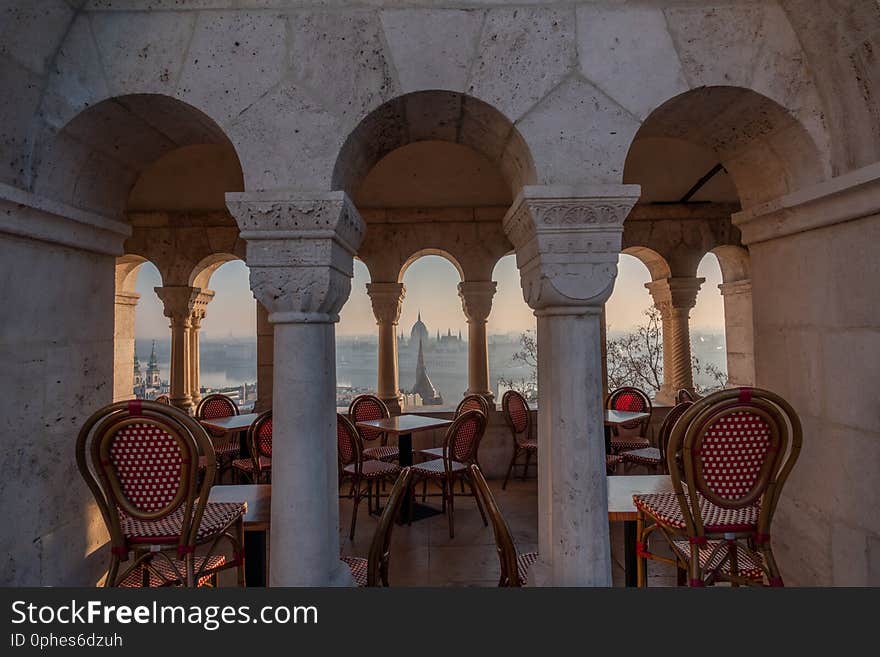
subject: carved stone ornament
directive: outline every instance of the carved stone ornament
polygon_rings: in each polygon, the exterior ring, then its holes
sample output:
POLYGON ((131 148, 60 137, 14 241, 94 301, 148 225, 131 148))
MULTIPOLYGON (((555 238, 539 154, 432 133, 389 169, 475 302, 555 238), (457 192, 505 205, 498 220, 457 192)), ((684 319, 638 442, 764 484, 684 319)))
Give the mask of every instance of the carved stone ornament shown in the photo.
POLYGON ((402 307, 402 302, 405 297, 405 286, 401 283, 389 283, 377 282, 367 284, 367 292, 371 300, 373 311, 378 324, 388 324, 397 325, 402 307))
POLYGON ((153 288, 162 302, 164 315, 171 319, 171 325, 189 326, 191 317, 196 300, 201 292, 200 288, 185 286, 165 286, 153 288))
POLYGON ((250 269, 251 288, 255 297, 269 310, 271 322, 338 322, 338 313, 350 294, 351 278, 353 274, 353 256, 363 240, 366 226, 348 196, 342 192, 276 192, 227 193, 227 206, 239 225, 241 237, 247 241, 247 263, 250 269))
POLYGON ((464 313, 469 322, 486 322, 491 311, 493 298, 497 288, 497 283, 493 281, 467 281, 458 284, 458 290, 464 313))
POLYGON ((515 247, 525 302, 535 310, 570 307, 599 307, 610 297, 616 275, 624 221, 639 197, 640 189, 637 185, 604 185, 579 188, 528 186, 524 188, 503 220, 504 230, 515 247))

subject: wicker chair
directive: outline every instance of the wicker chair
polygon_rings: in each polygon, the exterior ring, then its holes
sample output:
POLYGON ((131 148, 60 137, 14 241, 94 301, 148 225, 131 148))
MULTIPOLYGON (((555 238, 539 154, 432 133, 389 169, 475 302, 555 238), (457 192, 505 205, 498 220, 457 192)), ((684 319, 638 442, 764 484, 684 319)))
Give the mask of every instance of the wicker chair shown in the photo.
MULTIPOLYGON (((377 429, 357 428, 365 445, 364 452, 364 458, 385 461, 396 461, 399 457, 399 447, 387 445, 388 437, 386 433, 377 429), (378 444, 371 446, 366 445, 378 441, 378 444)), ((349 407, 348 414, 354 423, 370 420, 376 420, 390 417, 390 413, 384 402, 378 397, 374 395, 360 395, 353 400, 349 407)))
POLYGON ((696 402, 701 398, 693 392, 687 389, 683 388, 677 391, 675 395, 675 401, 677 405, 685 401, 696 402))
POLYGON ((620 456, 625 463, 631 463, 660 469, 663 473, 668 474, 668 469, 666 461, 666 450, 671 432, 678 419, 693 405, 693 401, 682 401, 672 408, 667 414, 659 430, 658 447, 648 447, 636 450, 622 452, 620 456))
POLYGON ((271 483, 272 441, 273 422, 271 409, 259 415, 248 428, 246 440, 249 454, 248 458, 242 458, 234 460, 231 465, 239 475, 244 477, 252 483, 271 483))
POLYGON ((734 584, 782 586, 783 582, 773 554, 770 539, 771 522, 784 484, 799 455, 802 439, 800 421, 791 406, 776 394, 760 389, 739 388, 719 391, 693 404, 674 425, 666 451, 674 492, 633 496, 638 512, 639 585, 645 586, 646 559, 673 564, 687 571, 689 586, 702 586, 726 580, 734 584), (658 531, 673 549, 674 559, 659 557, 648 550, 648 540, 658 531))
MULTIPOLYGON (((216 433, 206 428, 214 443, 214 452, 217 456, 217 477, 222 477, 224 472, 230 469, 234 460, 241 457, 241 438, 239 433, 229 434, 224 432, 216 433)), ((197 420, 214 420, 225 417, 231 417, 238 414, 238 405, 227 396, 219 393, 215 393, 203 398, 196 407, 195 415, 197 420)))
POLYGON ((94 496, 110 536, 110 564, 104 586, 159 585, 195 585, 208 582, 219 569, 237 568, 239 586, 244 584, 243 527, 244 503, 213 503, 208 501, 216 465, 211 440, 200 424, 181 410, 153 401, 134 400, 106 406, 92 415, 79 432, 76 447, 77 465, 94 496), (227 540, 232 548, 232 558, 228 559, 218 551, 227 540), (205 477, 198 477, 200 453, 205 456, 205 477), (132 562, 120 573, 120 564, 131 558, 132 562), (202 548, 199 557, 194 556, 197 547, 202 548))
POLYGON ((165 394, 159 394, 154 400, 155 402, 160 403, 167 405, 172 405, 172 403, 169 395, 165 394))
POLYGON ((525 454, 525 461, 523 468, 522 478, 525 480, 532 455, 537 453, 538 446, 537 439, 533 436, 530 418, 530 410, 527 402, 523 395, 513 390, 509 390, 502 396, 502 409, 505 420, 511 432, 513 440, 513 454, 502 486, 502 490, 506 489, 507 483, 520 455, 525 454))
POLYGON ((469 466, 470 476, 492 522, 494 536, 501 568, 499 587, 519 587, 526 584, 530 567, 534 564, 538 556, 537 552, 518 554, 511 532, 479 467, 475 465, 469 466))
MULTIPOLYGON (((626 423, 613 427, 610 444, 612 453, 618 453, 629 450, 643 449, 651 446, 651 442, 646 436, 650 418, 626 423)), ((646 393, 635 387, 627 386, 616 389, 609 394, 606 403, 606 408, 610 410, 640 412, 646 413, 650 416, 652 409, 652 404, 646 393)))
POLYGON ((385 480, 396 478, 400 470, 398 465, 365 457, 362 438, 358 431, 350 420, 342 414, 337 414, 337 444, 340 478, 340 489, 346 478, 352 482, 348 497, 354 497, 349 538, 354 541, 358 507, 362 498, 366 495, 368 502, 368 508, 372 514, 373 485, 375 481, 376 512, 379 509, 380 483, 385 480), (366 482, 366 489, 362 486, 366 482))
MULTIPOLYGON (((490 408, 488 401, 481 395, 472 394, 465 396, 463 400, 459 403, 455 411, 454 418, 458 417, 465 412, 469 410, 478 410, 482 412, 488 420, 490 408)), ((443 446, 419 450, 418 453, 424 456, 432 458, 442 458, 443 454, 443 446)), ((475 462, 478 462, 477 455, 475 455, 475 462)))
POLYGON ((427 484, 429 480, 437 484, 441 491, 443 510, 448 516, 450 538, 454 538, 454 514, 455 482, 462 479, 467 482, 485 524, 487 520, 479 498, 475 493, 468 466, 475 463, 479 445, 486 428, 486 416, 479 410, 469 410, 458 416, 448 428, 445 436, 442 458, 429 461, 412 466, 415 484, 421 478, 423 485, 422 499, 425 500, 427 484))
POLYGON ((401 470, 392 488, 375 530, 367 558, 345 556, 340 559, 349 566, 356 584, 360 587, 368 586, 375 587, 380 585, 389 587, 390 543, 395 521, 400 512, 401 506, 405 496, 410 494, 412 475, 411 468, 407 467, 401 470))

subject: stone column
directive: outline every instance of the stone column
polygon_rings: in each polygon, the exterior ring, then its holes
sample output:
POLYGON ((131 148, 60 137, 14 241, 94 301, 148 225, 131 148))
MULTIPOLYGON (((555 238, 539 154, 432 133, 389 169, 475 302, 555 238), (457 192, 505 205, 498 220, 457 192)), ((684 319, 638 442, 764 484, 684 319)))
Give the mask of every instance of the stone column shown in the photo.
POLYGON ((662 326, 664 381, 655 398, 658 403, 673 404, 677 390, 684 389, 694 392, 689 324, 689 312, 695 305, 698 291, 705 279, 693 277, 671 277, 653 281, 645 285, 654 300, 654 304, 661 314, 662 326))
POLYGON ((258 300, 256 304, 257 360, 257 399, 254 408, 256 412, 262 412, 272 408, 273 375, 274 329, 269 320, 269 314, 265 307, 258 300))
POLYGON ((214 292, 210 290, 201 290, 193 304, 193 310, 190 319, 189 342, 189 377, 190 395, 194 409, 202 398, 202 391, 199 360, 199 333, 202 329, 202 321, 205 317, 208 305, 214 298, 214 292))
POLYGON ((140 295, 132 292, 116 292, 115 296, 114 331, 114 365, 113 402, 133 398, 133 362, 135 354, 135 311, 140 295))
POLYGON ((193 410, 190 381, 191 365, 190 351, 191 347, 191 322, 193 307, 200 289, 187 286, 166 286, 153 288, 163 303, 165 316, 170 318, 171 333, 170 394, 171 400, 174 405, 188 412, 193 410))
POLYGON ((338 321, 338 313, 350 294, 354 254, 362 240, 366 228, 353 204, 343 192, 274 192, 227 193, 227 204, 247 243, 247 263, 250 269, 250 284, 256 298, 270 313, 268 319, 274 326, 273 411, 274 415, 270 552, 272 556, 268 583, 273 586, 321 586, 353 584, 350 572, 339 560, 338 480, 337 476, 335 398, 336 388, 334 323, 338 321))
POLYGON ((399 388, 398 352, 396 331, 405 294, 405 286, 401 283, 376 282, 367 284, 367 291, 371 300, 379 331, 378 340, 378 363, 377 394, 386 404, 392 414, 399 414, 402 410, 402 398, 399 388))
POLYGON ((601 367, 601 308, 611 294, 617 270, 623 222, 637 200, 640 188, 636 185, 587 185, 579 187, 525 187, 504 218, 504 229, 514 246, 525 300, 537 314, 539 414, 538 428, 539 556, 532 581, 541 586, 611 586, 611 564, 607 508, 601 367))
POLYGON ((719 284, 719 288, 723 297, 725 321, 725 337, 727 352, 728 386, 755 386, 754 335, 752 299, 752 286, 750 278, 719 284))
POLYGON ((487 331, 487 320, 492 308, 492 301, 498 284, 493 281, 465 281, 458 284, 458 290, 462 303, 462 307, 468 323, 468 376, 469 386, 466 394, 476 394, 484 397, 492 405, 494 400, 489 378, 487 331))

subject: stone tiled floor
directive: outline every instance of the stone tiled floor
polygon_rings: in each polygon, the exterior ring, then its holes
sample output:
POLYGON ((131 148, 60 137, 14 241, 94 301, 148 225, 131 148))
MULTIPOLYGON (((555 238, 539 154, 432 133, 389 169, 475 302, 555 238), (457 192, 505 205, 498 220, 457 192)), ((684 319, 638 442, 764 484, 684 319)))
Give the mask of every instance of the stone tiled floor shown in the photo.
MULTIPOLYGON (((499 566, 491 527, 484 526, 472 497, 456 496, 455 515, 455 538, 449 539, 448 522, 445 515, 438 515, 412 524, 393 527, 390 578, 392 586, 498 586, 499 566)), ((500 481, 491 481, 490 486, 512 532, 519 552, 537 551, 537 484, 535 479, 511 481, 503 492, 500 481)), ((355 541, 348 539, 352 502, 344 498, 340 503, 340 543, 344 555, 366 556, 377 520, 368 514, 365 501, 360 504, 355 541)), ((621 523, 611 523, 613 585, 624 586, 623 527, 621 523)), ((649 586, 675 586, 675 574, 672 568, 659 563, 649 563, 649 586)), ((439 506, 439 498, 429 498, 428 504, 439 506)))

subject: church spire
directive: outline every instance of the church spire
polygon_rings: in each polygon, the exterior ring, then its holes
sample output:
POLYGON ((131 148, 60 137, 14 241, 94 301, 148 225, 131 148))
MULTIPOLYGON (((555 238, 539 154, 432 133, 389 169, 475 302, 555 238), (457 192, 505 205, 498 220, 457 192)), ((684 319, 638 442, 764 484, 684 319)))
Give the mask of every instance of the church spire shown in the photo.
POLYGON ((442 398, 437 392, 429 377, 424 363, 423 344, 420 337, 417 362, 416 375, 416 381, 412 392, 419 394, 422 399, 422 403, 426 405, 437 405, 443 403, 442 398))

